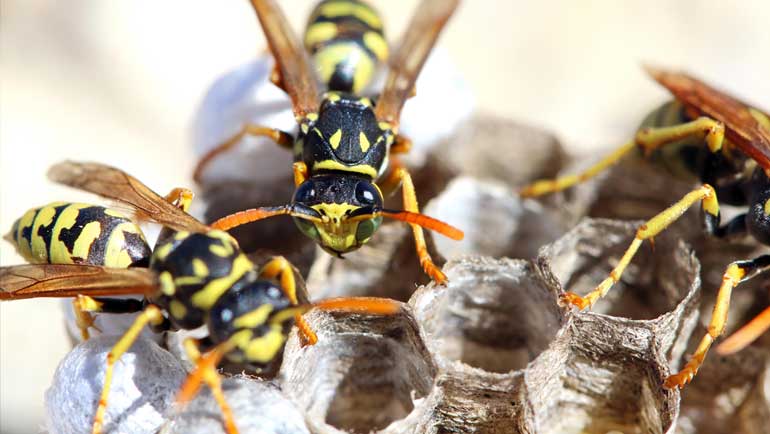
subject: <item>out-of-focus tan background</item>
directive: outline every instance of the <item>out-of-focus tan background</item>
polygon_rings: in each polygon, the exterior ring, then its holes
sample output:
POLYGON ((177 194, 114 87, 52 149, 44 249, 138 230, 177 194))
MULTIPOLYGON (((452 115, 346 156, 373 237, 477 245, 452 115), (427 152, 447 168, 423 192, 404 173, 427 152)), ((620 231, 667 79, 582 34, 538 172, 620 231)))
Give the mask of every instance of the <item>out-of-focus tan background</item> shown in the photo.
MULTIPOLYGON (((189 176, 193 162, 189 140, 189 121, 206 88, 218 75, 254 58, 265 42, 246 0, 120 0, 104 1, 2 0, 0 119, 0 232, 5 232, 26 209, 55 200, 94 200, 87 196, 47 183, 44 172, 53 163, 66 158, 102 161, 123 168, 161 192, 178 185, 191 185, 189 176)), ((758 0, 737 3, 688 0, 607 1, 569 0, 545 2, 477 0, 463 3, 441 40, 475 92, 479 108, 552 129, 575 154, 625 141, 643 115, 666 98, 666 93, 643 75, 640 62, 684 68, 765 109, 770 108, 770 2, 758 0)), ((26 433, 43 432, 43 394, 56 365, 69 349, 58 301, 35 300, 0 304, 0 433, 26 433)), ((403 30, 417 0, 371 1, 383 11, 390 41, 403 30)), ((281 0, 299 32, 314 2, 310 0, 281 0)), ((22 262, 6 242, 0 249, 2 266, 22 262)))

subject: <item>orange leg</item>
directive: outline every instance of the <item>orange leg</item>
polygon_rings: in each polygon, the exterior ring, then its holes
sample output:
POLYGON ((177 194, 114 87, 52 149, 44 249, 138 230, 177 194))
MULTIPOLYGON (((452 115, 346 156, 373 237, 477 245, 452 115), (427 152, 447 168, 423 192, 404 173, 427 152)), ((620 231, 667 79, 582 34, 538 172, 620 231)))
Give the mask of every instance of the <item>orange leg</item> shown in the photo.
POLYGON ((770 328, 770 307, 768 307, 744 326, 724 340, 716 349, 717 353, 721 355, 729 355, 741 350, 747 346, 770 328))
MULTIPOLYGON (((298 301, 296 291, 296 285, 293 268, 289 262, 284 257, 278 256, 269 261, 261 270, 260 277, 268 279, 272 279, 279 277, 281 287, 287 297, 293 305, 298 306, 298 301)), ((295 315, 295 323, 299 330, 299 334, 303 345, 315 345, 318 339, 316 334, 299 313, 295 315)))
MULTIPOLYGON (((410 175, 405 167, 397 159, 392 159, 390 172, 382 184, 382 190, 386 195, 395 190, 400 183, 402 190, 402 195, 403 205, 405 210, 413 213, 419 213, 419 208, 413 183, 410 175)), ((416 224, 410 223, 415 241, 415 246, 421 266, 426 274, 434 281, 438 284, 447 284, 447 279, 443 272, 435 265, 428 251, 422 227, 416 224)))
POLYGON ((303 162, 294 162, 293 165, 293 171, 294 177, 295 187, 297 187, 303 183, 308 177, 308 170, 307 165, 303 162))
POLYGON ((215 399, 219 406, 222 413, 224 427, 227 434, 238 434, 239 432, 235 424, 233 414, 231 409, 227 403, 222 388, 221 379, 217 371, 217 366, 232 344, 228 342, 224 344, 219 345, 204 355, 201 355, 194 340, 189 338, 184 341, 184 346, 189 359, 195 364, 195 368, 188 376, 177 397, 177 402, 183 405, 190 401, 198 392, 202 383, 206 383, 210 388, 215 399))
POLYGON ((242 127, 241 131, 226 141, 209 151, 199 160, 193 174, 193 179, 200 184, 203 172, 213 159, 219 155, 226 152, 235 146, 246 136, 262 136, 270 138, 280 146, 290 149, 293 145, 293 137, 289 134, 279 130, 263 126, 247 124, 242 127))
POLYGON ((396 135, 395 141, 390 149, 390 154, 403 154, 408 153, 411 149, 413 144, 412 140, 404 136, 399 134, 400 135, 396 135))
POLYGON ((169 193, 164 197, 166 201, 186 212, 188 212, 192 202, 194 195, 192 191, 186 188, 182 188, 176 187, 169 193))

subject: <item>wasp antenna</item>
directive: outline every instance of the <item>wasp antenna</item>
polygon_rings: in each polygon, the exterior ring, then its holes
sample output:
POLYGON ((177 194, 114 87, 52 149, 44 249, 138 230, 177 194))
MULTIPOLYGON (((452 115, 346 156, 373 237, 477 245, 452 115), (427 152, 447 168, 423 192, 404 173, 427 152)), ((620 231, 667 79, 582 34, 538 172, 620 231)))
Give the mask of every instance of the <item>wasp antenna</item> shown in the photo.
POLYGON ((316 302, 313 306, 322 310, 333 311, 342 311, 371 314, 376 315, 392 315, 398 313, 401 308, 401 303, 395 300, 386 298, 368 297, 344 297, 342 298, 334 298, 323 300, 316 302))
POLYGON ((267 207, 255 208, 237 212, 218 219, 209 226, 213 229, 226 230, 249 223, 275 216, 291 214, 292 212, 291 208, 287 206, 282 206, 278 207, 267 207))
POLYGON ((415 213, 407 211, 395 211, 383 210, 379 213, 386 217, 420 226, 426 229, 434 231, 454 240, 461 240, 465 237, 463 231, 447 223, 419 213, 415 213))

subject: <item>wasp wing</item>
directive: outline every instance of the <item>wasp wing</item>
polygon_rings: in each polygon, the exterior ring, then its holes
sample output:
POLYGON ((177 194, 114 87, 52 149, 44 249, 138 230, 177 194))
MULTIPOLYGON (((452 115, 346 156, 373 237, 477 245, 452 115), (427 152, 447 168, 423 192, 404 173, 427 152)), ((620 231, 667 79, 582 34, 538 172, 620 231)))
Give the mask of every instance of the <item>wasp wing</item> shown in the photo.
POLYGON ((67 265, 36 264, 5 267, 0 267, 0 300, 11 300, 47 297, 73 297, 78 295, 99 296, 128 295, 148 295, 157 287, 155 275, 151 270, 143 268, 121 269, 96 266, 71 264, 67 265))
MULTIPOLYGON (((752 114, 750 106, 732 97, 685 73, 669 71, 650 67, 646 67, 648 73, 659 83, 668 89, 685 107, 690 115, 696 116, 707 116, 724 123, 727 137, 731 142, 738 146, 740 150, 753 159, 765 169, 770 171, 770 127, 761 124, 759 120, 752 114)), ((753 109, 767 116, 765 112, 753 109)))
POLYGON ((281 84, 283 88, 288 94, 292 102, 294 115, 299 118, 303 118, 309 113, 317 112, 319 103, 316 79, 303 46, 293 32, 287 19, 274 0, 252 0, 251 2, 256 12, 279 71, 281 84))
POLYGON ((420 4, 408 27, 395 53, 388 62, 390 70, 382 92, 378 99, 375 111, 377 119, 397 127, 401 111, 406 100, 412 92, 417 78, 442 29, 458 5, 460 0, 423 0, 420 4))
POLYGON ((185 230, 193 232, 206 232, 209 228, 198 220, 172 204, 135 178, 116 168, 98 163, 86 163, 66 161, 55 165, 49 169, 48 176, 53 181, 125 203, 136 209, 144 216, 167 227, 177 230, 185 230))

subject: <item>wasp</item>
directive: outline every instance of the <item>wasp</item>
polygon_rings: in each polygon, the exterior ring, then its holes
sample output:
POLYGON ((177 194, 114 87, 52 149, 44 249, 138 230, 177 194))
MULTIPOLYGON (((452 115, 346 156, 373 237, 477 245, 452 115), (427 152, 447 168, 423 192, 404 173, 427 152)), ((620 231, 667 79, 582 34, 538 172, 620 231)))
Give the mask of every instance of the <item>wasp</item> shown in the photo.
MULTIPOLYGON (((158 240, 151 253, 138 227, 125 216, 110 208, 80 204, 54 204, 30 211, 14 225, 12 236, 21 252, 38 264, 0 267, 0 301, 44 297, 77 297, 74 302, 79 319, 94 313, 140 313, 136 319, 107 355, 105 380, 95 414, 92 433, 102 433, 114 364, 131 346, 145 326, 149 325, 159 331, 197 328, 207 325, 209 350, 201 354, 198 341, 188 340, 184 345, 195 366, 179 393, 179 401, 183 403, 193 398, 204 382, 209 386, 222 411, 224 426, 229 434, 238 433, 230 408, 225 401, 216 367, 223 358, 259 371, 279 356, 292 326, 296 323, 304 340, 312 344, 318 339, 300 315, 313 307, 329 310, 345 310, 373 314, 392 314, 400 309, 398 303, 387 299, 365 298, 329 299, 313 304, 298 301, 292 265, 282 257, 273 258, 260 270, 249 260, 229 233, 206 226, 187 213, 193 196, 189 190, 177 188, 163 198, 135 178, 118 169, 100 164, 66 162, 53 166, 48 175, 55 181, 118 201, 135 209, 138 215, 164 225, 158 240), (143 295, 145 300, 105 298, 105 296, 143 295)), ((90 324, 85 321, 78 324, 87 328, 90 324)))
POLYGON ((301 232, 315 241, 327 252, 338 257, 357 249, 369 241, 386 217, 411 224, 419 261, 425 273, 438 283, 446 283, 446 277, 433 262, 426 246, 423 227, 457 240, 464 238, 462 231, 420 213, 411 176, 395 155, 409 151, 411 141, 398 133, 399 117, 404 104, 413 91, 416 79, 439 34, 460 0, 424 0, 419 6, 399 47, 389 61, 390 69, 383 89, 376 101, 356 94, 370 81, 374 67, 388 55, 379 15, 363 2, 351 0, 332 0, 321 2, 314 11, 305 35, 306 47, 313 54, 321 76, 329 90, 319 98, 316 79, 306 51, 294 36, 284 15, 273 0, 251 0, 276 63, 271 80, 288 94, 299 130, 296 136, 264 126, 248 124, 237 134, 202 157, 193 174, 198 182, 204 169, 213 158, 233 147, 245 136, 265 136, 293 152, 295 191, 289 205, 255 208, 226 216, 212 223, 211 227, 224 230, 277 215, 290 215, 301 232), (383 205, 385 194, 394 191, 401 185, 403 210, 388 210, 383 205))
MULTIPOLYGON (((569 292, 564 295, 564 302, 583 309, 591 306, 617 282, 644 240, 650 240, 674 222, 692 206, 701 202, 704 227, 707 233, 718 238, 727 238, 748 234, 761 244, 770 246, 770 117, 766 112, 752 107, 687 74, 648 67, 648 73, 675 96, 675 100, 665 104, 647 116, 633 139, 583 173, 552 180, 542 180, 522 189, 523 196, 537 196, 562 190, 589 179, 616 163, 625 155, 636 150, 652 161, 663 166, 674 176, 697 179, 703 184, 686 195, 680 200, 648 221, 639 228, 634 239, 608 277, 584 297, 569 292), (718 198, 724 203, 746 208, 744 212, 722 226, 718 198)), ((680 372, 668 377, 663 385, 668 388, 684 387, 697 373, 714 341, 724 333, 732 290, 740 284, 770 269, 770 255, 765 254, 752 259, 733 262, 726 267, 707 331, 694 353, 680 372)), ((722 343, 716 350, 723 355, 740 350, 750 343, 770 326, 770 308, 761 314, 722 343)))

